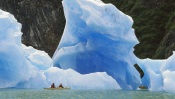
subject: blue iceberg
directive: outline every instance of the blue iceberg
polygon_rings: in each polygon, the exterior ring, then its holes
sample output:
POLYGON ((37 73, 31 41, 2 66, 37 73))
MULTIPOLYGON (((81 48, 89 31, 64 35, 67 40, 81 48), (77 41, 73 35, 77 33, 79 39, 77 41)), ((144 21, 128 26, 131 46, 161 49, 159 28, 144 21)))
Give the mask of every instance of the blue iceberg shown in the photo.
POLYGON ((0 11, 0 83, 0 88, 7 88, 11 87, 20 88, 39 88, 50 87, 51 83, 55 82, 55 85, 59 85, 61 83, 65 86, 70 87, 73 89, 125 89, 129 90, 136 89, 141 85, 147 86, 150 91, 164 91, 172 93, 175 93, 175 78, 175 56, 174 51, 172 56, 167 59, 163 60, 141 59, 137 58, 133 53, 133 47, 139 43, 134 33, 134 29, 132 27, 133 22, 131 17, 124 14, 116 8, 111 4, 105 4, 99 0, 63 0, 63 3, 66 20, 66 25, 63 36, 59 45, 54 55, 53 60, 44 51, 40 51, 31 47, 24 46, 21 42, 21 24, 17 22, 13 15, 10 14, 1 10, 0 11), (143 78, 141 79, 139 74, 134 67, 133 64, 138 64, 144 72, 143 78))
POLYGON ((175 81, 174 76, 175 78, 175 56, 174 51, 172 56, 167 59, 162 60, 142 59, 137 58, 133 53, 133 47, 139 43, 134 33, 134 29, 132 27, 133 22, 132 18, 124 14, 116 8, 111 4, 105 4, 100 0, 63 0, 63 3, 66 20, 66 24, 64 32, 60 43, 55 53, 53 58, 53 62, 54 66, 64 69, 70 68, 82 74, 86 74, 94 72, 105 72, 109 75, 115 79, 122 89, 134 89, 138 88, 138 86, 142 85, 147 87, 151 91, 164 91, 172 93, 175 93, 175 84, 174 86, 175 81), (138 73, 133 66, 134 64, 138 64, 144 72, 144 75, 142 79, 140 78, 138 73))
POLYGON ((55 83, 55 85, 59 85, 61 82, 64 86, 71 87, 71 89, 121 89, 121 88, 115 80, 104 72, 91 73, 86 75, 82 75, 78 73, 71 69, 65 70, 60 69, 55 67, 53 67, 53 63, 52 59, 48 56, 48 54, 43 51, 41 51, 37 50, 30 46, 28 47, 22 44, 21 41, 22 32, 21 31, 21 24, 17 22, 13 15, 10 14, 1 10, 0 11, 0 64, 0 88, 7 88, 11 87, 18 88, 41 88, 50 87, 50 84, 55 83))
POLYGON ((132 27, 133 22, 132 18, 118 10, 116 7, 111 4, 105 4, 99 0, 63 0, 64 11, 66 19, 66 24, 64 32, 62 38, 56 51, 53 57, 53 62, 54 66, 64 69, 68 69, 70 68, 82 74, 85 74, 97 72, 105 72, 109 75, 113 77, 121 87, 123 89, 131 90, 132 89, 137 89, 141 83, 140 79, 140 75, 134 67, 135 61, 135 56, 133 53, 133 48, 138 42, 138 41, 134 33, 134 29, 132 27))
POLYGON ((145 60, 137 59, 137 62, 144 72, 145 74, 143 78, 142 79, 142 84, 146 86, 148 86, 149 90, 152 91, 164 91, 172 93, 175 93, 175 84, 174 86, 175 81, 174 76, 175 78, 175 63, 174 59, 175 61, 175 55, 173 51, 173 55, 168 58, 169 59, 160 60, 144 59, 145 60))

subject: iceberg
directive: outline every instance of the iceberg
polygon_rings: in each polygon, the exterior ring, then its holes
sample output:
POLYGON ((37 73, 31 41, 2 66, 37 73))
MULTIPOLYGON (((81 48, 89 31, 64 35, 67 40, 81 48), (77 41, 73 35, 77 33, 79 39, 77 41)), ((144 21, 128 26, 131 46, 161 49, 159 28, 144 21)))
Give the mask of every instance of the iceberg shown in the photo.
POLYGON ((160 69, 162 65, 163 67, 163 65, 165 62, 165 60, 158 60, 146 59, 140 60, 142 59, 138 59, 137 62, 137 63, 143 71, 144 73, 144 75, 142 79, 142 85, 146 86, 150 89, 148 90, 155 91, 163 91, 163 80, 162 75, 160 69))
POLYGON ((85 74, 97 72, 105 72, 109 75, 112 76, 121 87, 123 89, 131 90, 133 89, 137 89, 141 83, 140 76, 136 69, 134 68, 135 60, 135 56, 133 53, 133 48, 138 42, 138 41, 134 33, 134 29, 132 27, 133 22, 132 18, 118 10, 114 5, 110 4, 105 4, 99 0, 63 0, 64 11, 66 19, 66 24, 63 35, 60 42, 58 47, 54 54, 53 58, 53 62, 54 66, 64 69, 68 69, 70 68, 82 74, 85 74))
POLYGON ((100 72, 92 73, 84 75, 82 75, 71 69, 64 70, 56 67, 51 67, 53 68, 49 68, 44 74, 46 75, 48 83, 56 82, 54 83, 57 85, 59 85, 61 83, 64 85, 62 86, 67 86, 71 88, 72 89, 115 89, 120 90, 121 88, 112 77, 108 75, 104 72, 100 72))
POLYGON ((64 70, 56 67, 52 67, 44 71, 37 71, 35 72, 35 76, 31 77, 28 81, 22 81, 15 86, 15 88, 49 88, 52 83, 54 82, 57 87, 60 83, 61 84, 65 87, 69 87, 72 89, 111 89, 120 90, 122 89, 111 76, 107 75, 105 72, 89 73, 91 74, 82 75, 71 69, 64 70))
POLYGON ((21 26, 13 16, 8 13, 1 10, 0 11, 0 46, 1 44, 0 51, 0 88, 12 87, 13 86, 17 83, 15 82, 19 82, 23 80, 27 80, 29 79, 31 74, 32 74, 31 67, 28 61, 26 59, 25 61, 25 56, 22 54, 24 53, 22 50, 21 37, 22 33, 21 32, 21 26))
POLYGON ((13 15, 12 15, 7 12, 0 10, 0 82, 0 88, 7 88, 11 87, 18 88, 41 88, 50 87, 50 84, 54 82, 56 86, 61 83, 65 86, 74 89, 125 89, 129 90, 136 89, 141 85, 147 86, 150 91, 164 91, 172 93, 175 93, 175 78, 174 80, 175 74, 175 52, 173 52, 173 55, 167 59, 162 60, 142 59, 137 58, 133 53, 133 48, 138 42, 137 38, 135 37, 134 30, 132 27, 133 22, 131 17, 124 14, 111 4, 105 4, 99 0, 63 0, 63 3, 66 20, 66 25, 63 36, 59 45, 53 57, 53 61, 44 51, 40 51, 30 46, 28 47, 21 43, 21 38, 22 34, 21 29, 21 24, 17 22, 13 15), (141 79, 139 74, 134 67, 133 64, 138 64, 144 72, 143 78, 141 79))
POLYGON ((17 22, 13 15, 10 14, 1 10, 0 11, 0 46, 1 44, 0 51, 0 88, 7 88, 11 87, 18 88, 41 88, 50 87, 50 84, 54 82, 57 85, 61 83, 65 86, 71 87, 73 89, 121 89, 121 88, 115 80, 104 72, 98 73, 91 73, 86 75, 82 75, 73 70, 69 69, 67 70, 63 70, 56 67, 53 67, 53 63, 52 59, 48 56, 48 54, 43 51, 40 51, 30 46, 28 47, 22 44, 21 41, 22 32, 21 31, 21 24, 17 22))
POLYGON ((174 85, 175 81, 174 76, 175 78, 175 63, 174 59, 175 61, 175 55, 173 51, 173 55, 168 58, 169 59, 160 60, 144 59, 145 60, 137 59, 138 66, 139 65, 141 67, 144 72, 145 75, 144 76, 142 79, 142 84, 148 87, 150 91, 165 91, 171 93, 175 93, 175 87, 174 85))

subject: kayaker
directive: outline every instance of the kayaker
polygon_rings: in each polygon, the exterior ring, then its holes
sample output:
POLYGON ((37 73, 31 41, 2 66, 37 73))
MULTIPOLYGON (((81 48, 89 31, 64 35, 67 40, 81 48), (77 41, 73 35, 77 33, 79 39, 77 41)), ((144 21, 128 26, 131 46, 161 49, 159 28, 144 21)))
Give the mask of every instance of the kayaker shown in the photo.
POLYGON ((55 88, 55 84, 53 83, 52 82, 51 88, 55 88))
POLYGON ((62 82, 59 86, 59 88, 64 88, 62 84, 62 82))

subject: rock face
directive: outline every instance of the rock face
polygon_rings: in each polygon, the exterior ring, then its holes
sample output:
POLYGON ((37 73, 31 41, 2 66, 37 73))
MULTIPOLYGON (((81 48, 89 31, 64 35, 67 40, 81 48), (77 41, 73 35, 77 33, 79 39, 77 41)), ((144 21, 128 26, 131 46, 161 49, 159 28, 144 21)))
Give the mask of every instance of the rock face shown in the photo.
POLYGON ((166 34, 158 49, 157 52, 159 56, 156 57, 158 57, 163 56, 161 57, 167 58, 174 53, 172 52, 175 51, 175 29, 171 31, 166 34))
POLYGON ((52 56, 58 44, 65 26, 65 20, 63 12, 63 8, 62 5, 61 0, 17 0, 0 0, 0 9, 7 11, 13 14, 15 14, 14 15, 21 24, 22 22, 22 28, 23 36, 22 40, 25 45, 30 45, 36 48, 41 50, 45 50, 51 56, 52 56))

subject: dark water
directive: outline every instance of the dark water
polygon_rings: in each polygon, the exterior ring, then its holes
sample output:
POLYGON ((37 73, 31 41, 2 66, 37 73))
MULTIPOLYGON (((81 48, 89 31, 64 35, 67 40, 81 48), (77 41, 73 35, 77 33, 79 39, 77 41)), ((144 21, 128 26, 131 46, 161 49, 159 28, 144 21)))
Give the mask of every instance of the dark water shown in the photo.
POLYGON ((140 91, 126 91, 108 90, 53 90, 35 89, 0 89, 0 99, 175 99, 175 94, 173 94, 162 92, 158 92, 140 91))

